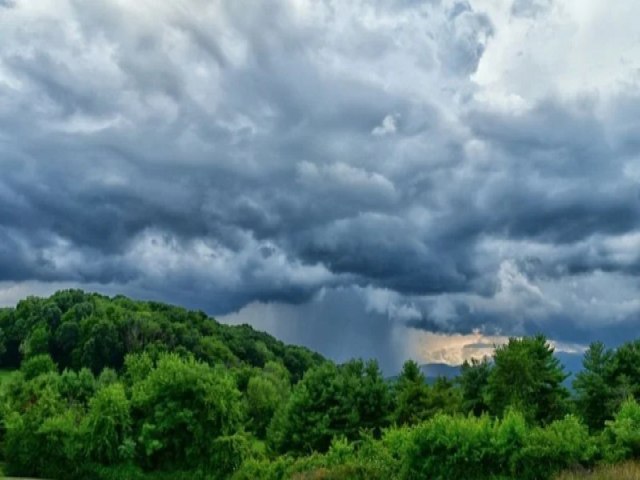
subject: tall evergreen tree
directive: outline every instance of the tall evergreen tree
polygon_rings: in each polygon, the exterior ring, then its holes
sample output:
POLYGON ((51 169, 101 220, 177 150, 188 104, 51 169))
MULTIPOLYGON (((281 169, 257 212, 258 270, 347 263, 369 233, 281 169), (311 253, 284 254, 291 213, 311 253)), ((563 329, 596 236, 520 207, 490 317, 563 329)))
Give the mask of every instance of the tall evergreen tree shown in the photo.
POLYGON ((487 403, 487 390, 491 366, 487 358, 482 360, 472 359, 471 362, 465 361, 462 366, 459 381, 462 392, 462 409, 466 412, 470 412, 477 416, 489 411, 487 403))
POLYGON ((576 405, 586 424, 592 429, 599 429, 603 428, 606 420, 612 418, 612 402, 614 398, 614 393, 607 381, 611 374, 612 362, 612 352, 606 348, 602 342, 593 342, 583 356, 583 370, 577 374, 573 384, 576 395, 576 405))
POLYGON ((554 355, 554 349, 542 334, 533 337, 511 338, 508 343, 497 348, 494 354, 494 365, 488 379, 487 394, 488 404, 492 413, 501 416, 509 408, 514 408, 522 412, 529 421, 545 424, 559 418, 566 413, 568 392, 562 383, 567 377, 560 362, 554 355))
POLYGON ((430 412, 430 402, 428 386, 426 383, 425 378, 418 365, 415 361, 411 360, 404 363, 400 376, 397 380, 395 388, 396 404, 394 414, 394 419, 397 424, 402 425, 408 424, 409 425, 416 424, 428 417, 430 412))

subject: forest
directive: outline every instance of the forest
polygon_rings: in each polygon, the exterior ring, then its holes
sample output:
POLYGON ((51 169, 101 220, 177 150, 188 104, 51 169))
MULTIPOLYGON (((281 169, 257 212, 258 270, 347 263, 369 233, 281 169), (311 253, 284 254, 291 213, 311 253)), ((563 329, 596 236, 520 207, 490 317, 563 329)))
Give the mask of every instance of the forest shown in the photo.
POLYGON ((565 386, 567 375, 545 336, 514 338, 497 347, 492 357, 463 364, 459 378, 427 383, 417 363, 408 360, 397 377, 385 378, 376 362, 356 359, 339 365, 303 347, 287 345, 250 327, 224 325, 203 313, 154 302, 132 300, 123 296, 110 297, 78 290, 62 290, 47 298, 28 297, 12 308, 0 309, 0 464, 4 475, 56 479, 232 479, 236 480, 323 479, 387 479, 524 479, 580 478, 588 472, 620 465, 629 470, 640 453, 640 341, 631 341, 613 350, 596 341, 585 351, 582 371, 575 376, 570 389, 565 386))

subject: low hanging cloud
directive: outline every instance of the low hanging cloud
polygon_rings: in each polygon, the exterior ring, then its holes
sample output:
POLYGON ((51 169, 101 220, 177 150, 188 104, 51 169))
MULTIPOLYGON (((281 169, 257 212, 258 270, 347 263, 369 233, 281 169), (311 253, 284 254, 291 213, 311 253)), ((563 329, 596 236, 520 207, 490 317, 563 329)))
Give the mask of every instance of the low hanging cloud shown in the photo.
POLYGON ((640 316, 640 74, 640 47, 634 32, 640 6, 629 0, 606 6, 597 1, 375 0, 368 2, 281 0, 255 5, 194 0, 159 5, 155 2, 17 0, 0 3, 0 250, 0 301, 8 305, 23 292, 46 293, 51 287, 72 285, 180 303, 260 325, 260 311, 283 316, 265 327, 292 342, 303 342, 341 359, 347 354, 377 356, 387 366, 420 352, 411 335, 478 335, 490 338, 542 331, 567 344, 582 345, 598 337, 613 343, 629 338, 640 316), (306 327, 286 330, 286 318, 296 318, 306 327), (349 324, 349 337, 336 334, 349 324))

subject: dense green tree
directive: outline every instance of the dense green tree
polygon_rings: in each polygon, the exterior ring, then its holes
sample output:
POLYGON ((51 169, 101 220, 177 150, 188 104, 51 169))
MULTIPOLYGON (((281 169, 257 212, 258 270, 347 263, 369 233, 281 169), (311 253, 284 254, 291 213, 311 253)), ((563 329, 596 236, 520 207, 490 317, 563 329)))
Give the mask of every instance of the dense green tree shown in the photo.
POLYGON ((611 374, 612 362, 612 352, 606 348, 602 342, 596 342, 591 344, 583 356, 583 370, 578 373, 573 383, 573 387, 576 393, 576 405, 586 424, 592 429, 599 429, 603 428, 606 420, 612 418, 613 410, 614 393, 612 387, 607 381, 611 374))
POLYGON ((6 352, 6 336, 4 332, 0 326, 0 359, 2 359, 6 352))
POLYGON ((12 403, 4 406, 6 414, 5 423, 6 430, 4 446, 7 473, 19 476, 37 476, 45 478, 64 478, 67 472, 72 479, 76 465, 81 465, 79 450, 80 444, 78 424, 78 411, 67 408, 58 391, 58 374, 54 372, 40 374, 27 380, 19 378, 13 386, 12 403))
POLYGON ((341 435, 352 440, 359 436, 361 426, 365 425, 370 430, 377 431, 386 424, 390 411, 390 399, 384 389, 386 385, 382 382, 377 364, 373 363, 366 365, 361 361, 352 361, 338 367, 331 363, 326 363, 308 371, 300 382, 295 386, 287 403, 277 411, 269 428, 268 435, 269 444, 277 451, 282 452, 308 453, 314 451, 327 451, 333 437, 341 435))
POLYGON ((561 417, 566 412, 568 392, 562 383, 567 377, 560 362, 554 355, 554 349, 541 334, 533 337, 511 338, 508 343, 497 348, 494 355, 494 364, 489 376, 487 388, 487 398, 489 407, 494 414, 500 416, 509 408, 514 408, 522 412, 528 420, 544 424, 561 417))
POLYGON ((18 329, 18 324, 15 309, 4 308, 0 308, 0 329, 3 333, 3 350, 0 354, 0 364, 4 367, 10 367, 17 368, 20 364, 21 356, 19 348, 26 335, 18 329))
POLYGON ((120 339, 116 323, 112 322, 107 318, 100 318, 89 326, 89 336, 83 347, 82 354, 82 364, 89 367, 96 375, 105 367, 121 368, 124 358, 124 347, 120 339))
POLYGON ((100 373, 96 380, 96 388, 99 389, 116 383, 120 380, 117 373, 114 369, 109 368, 105 368, 100 373))
POLYGON ((184 359, 170 353, 160 357, 155 368, 145 378, 133 384, 132 405, 140 433, 139 438, 147 466, 151 468, 187 468, 205 464, 213 454, 213 440, 219 437, 236 433, 242 422, 241 397, 232 377, 221 368, 213 368, 192 359, 184 359))
POLYGON ((431 410, 429 390, 425 378, 418 365, 415 361, 410 360, 404 363, 401 373, 398 378, 394 387, 395 395, 395 410, 393 414, 394 421, 400 425, 411 425, 416 424, 428 418, 431 410))
POLYGON ((37 355, 24 361, 21 366, 21 372, 24 374, 26 381, 45 373, 54 372, 58 369, 56 365, 48 354, 43 354, 41 355, 37 355))
POLYGON ((262 371, 256 375, 252 376, 248 382, 246 390, 246 399, 248 407, 249 423, 249 429, 261 438, 265 438, 266 430, 274 415, 277 409, 286 402, 290 393, 290 384, 289 375, 287 371, 282 365, 275 362, 268 362, 262 371))
POLYGON ((376 436, 380 435, 381 429, 389 424, 391 419, 393 404, 392 395, 388 383, 383 377, 377 361, 370 360, 364 364, 361 362, 350 362, 354 369, 352 375, 357 381, 353 393, 355 397, 359 427, 372 433, 376 436))
POLYGON ((405 461, 405 467, 408 474, 405 478, 426 479, 489 479, 495 472, 495 463, 490 446, 492 442, 493 426, 491 420, 487 417, 475 418, 451 417, 440 414, 416 427, 414 437, 408 446, 405 461))
POLYGON ((608 410, 609 416, 618 410, 619 406, 631 396, 637 400, 640 399, 640 339, 635 341, 627 342, 619 346, 613 353, 610 360, 610 364, 606 371, 607 383, 611 389, 612 396, 608 410))
POLYGON ((210 364, 221 364, 230 367, 238 364, 239 360, 223 342, 218 338, 214 336, 207 336, 199 339, 195 349, 195 353, 198 358, 210 364))
POLYGON ((131 435, 132 421, 130 411, 130 403, 126 395, 124 387, 119 383, 114 383, 99 390, 89 403, 89 407, 84 427, 87 435, 85 446, 88 457, 95 461, 107 464, 129 459, 133 456, 134 444, 131 435))
POLYGON ((90 398, 95 394, 97 387, 96 380, 90 369, 84 368, 78 372, 67 369, 60 375, 60 386, 59 390, 61 395, 69 402, 75 404, 84 405, 88 403, 90 398))
POLYGON ((24 359, 27 358, 43 354, 49 354, 50 348, 49 349, 50 335, 49 328, 44 324, 39 324, 32 330, 31 330, 20 346, 20 351, 24 359))
POLYGON ((303 378, 294 388, 288 402, 277 411, 271 423, 268 433, 268 440, 271 447, 279 452, 310 453, 315 450, 323 451, 327 449, 333 436, 342 429, 353 423, 352 409, 345 411, 345 404, 344 389, 340 386, 339 372, 336 366, 330 363, 326 363, 307 372, 303 378))
POLYGON ((78 480, 87 478, 147 480, 182 479, 219 480, 223 479, 342 478, 368 480, 470 478, 478 480, 501 478, 547 479, 564 467, 580 465, 589 468, 596 459, 617 461, 640 456, 640 412, 635 398, 640 394, 640 342, 630 342, 612 350, 594 343, 585 354, 584 371, 575 378, 576 408, 592 430, 605 429, 592 435, 578 418, 564 415, 568 394, 561 384, 565 376, 545 337, 514 339, 496 350, 493 361, 465 363, 457 382, 441 378, 428 386, 416 362, 407 362, 396 380, 384 380, 377 363, 354 360, 338 366, 301 347, 291 347, 249 327, 228 327, 203 314, 153 302, 136 302, 120 295, 112 298, 71 290, 59 292, 47 299, 27 298, 14 309, 0 309, 0 359, 3 367, 21 366, 21 370, 0 375, 0 460, 11 474, 78 480))
POLYGON ((477 416, 481 415, 489 411, 489 407, 487 404, 487 390, 491 366, 488 359, 485 358, 481 360, 473 359, 469 362, 465 360, 461 368, 461 372, 458 380, 462 391, 462 407, 463 411, 472 413, 477 416))
POLYGON ((53 336, 53 342, 52 353, 56 358, 60 366, 63 368, 79 365, 78 359, 74 359, 73 355, 74 351, 80 342, 81 335, 80 326, 78 322, 74 320, 67 320, 62 323, 53 336))
POLYGON ((125 357, 125 370, 123 376, 126 381, 130 385, 143 381, 151 373, 154 368, 154 361, 147 351, 136 354, 130 354, 125 357))
POLYGON ((640 404, 632 397, 630 397, 622 403, 619 409, 615 414, 614 419, 606 422, 606 427, 603 436, 606 440, 605 445, 605 456, 609 461, 616 462, 630 458, 636 458, 640 457, 640 404))
POLYGON ((433 384, 428 389, 428 407, 427 416, 430 417, 438 413, 453 414, 462 412, 462 390, 454 384, 454 382, 444 377, 438 377, 433 384))
POLYGON ((558 471, 580 465, 589 467, 593 460, 595 449, 594 441, 589 435, 588 428, 574 416, 568 415, 561 419, 555 420, 544 427, 534 426, 526 435, 522 446, 514 452, 511 462, 511 478, 527 480, 551 479, 558 471))
POLYGON ((137 302, 120 295, 112 298, 78 290, 62 290, 47 299, 29 297, 19 302, 16 308, 0 309, 0 365, 7 367, 18 367, 22 358, 48 352, 61 369, 88 367, 97 375, 106 367, 121 371, 125 355, 146 351, 154 358, 166 351, 189 354, 210 364, 223 364, 230 369, 245 365, 261 368, 269 361, 277 361, 284 364, 291 376, 292 382, 296 383, 309 368, 324 361, 321 356, 302 347, 286 345, 265 333, 259 332, 247 325, 237 326, 222 325, 202 312, 190 311, 157 302, 137 302))

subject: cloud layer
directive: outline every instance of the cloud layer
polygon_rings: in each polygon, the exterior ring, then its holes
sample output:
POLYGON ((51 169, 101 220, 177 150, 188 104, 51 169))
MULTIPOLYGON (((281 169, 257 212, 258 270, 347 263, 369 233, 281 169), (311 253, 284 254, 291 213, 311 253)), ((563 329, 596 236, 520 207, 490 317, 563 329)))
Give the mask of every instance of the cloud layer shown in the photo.
POLYGON ((181 303, 258 324, 271 314, 270 330, 341 358, 348 353, 379 357, 388 368, 419 350, 410 345, 419 332, 500 336, 542 331, 567 344, 583 344, 596 337, 615 343, 634 333, 640 315, 640 48, 634 21, 640 13, 638 2, 623 0, 609 6, 595 0, 470 0, 270 1, 248 6, 238 2, 187 0, 162 4, 155 2, 18 0, 0 3, 0 277, 5 303, 15 292, 47 290, 58 285, 82 285, 181 303))

